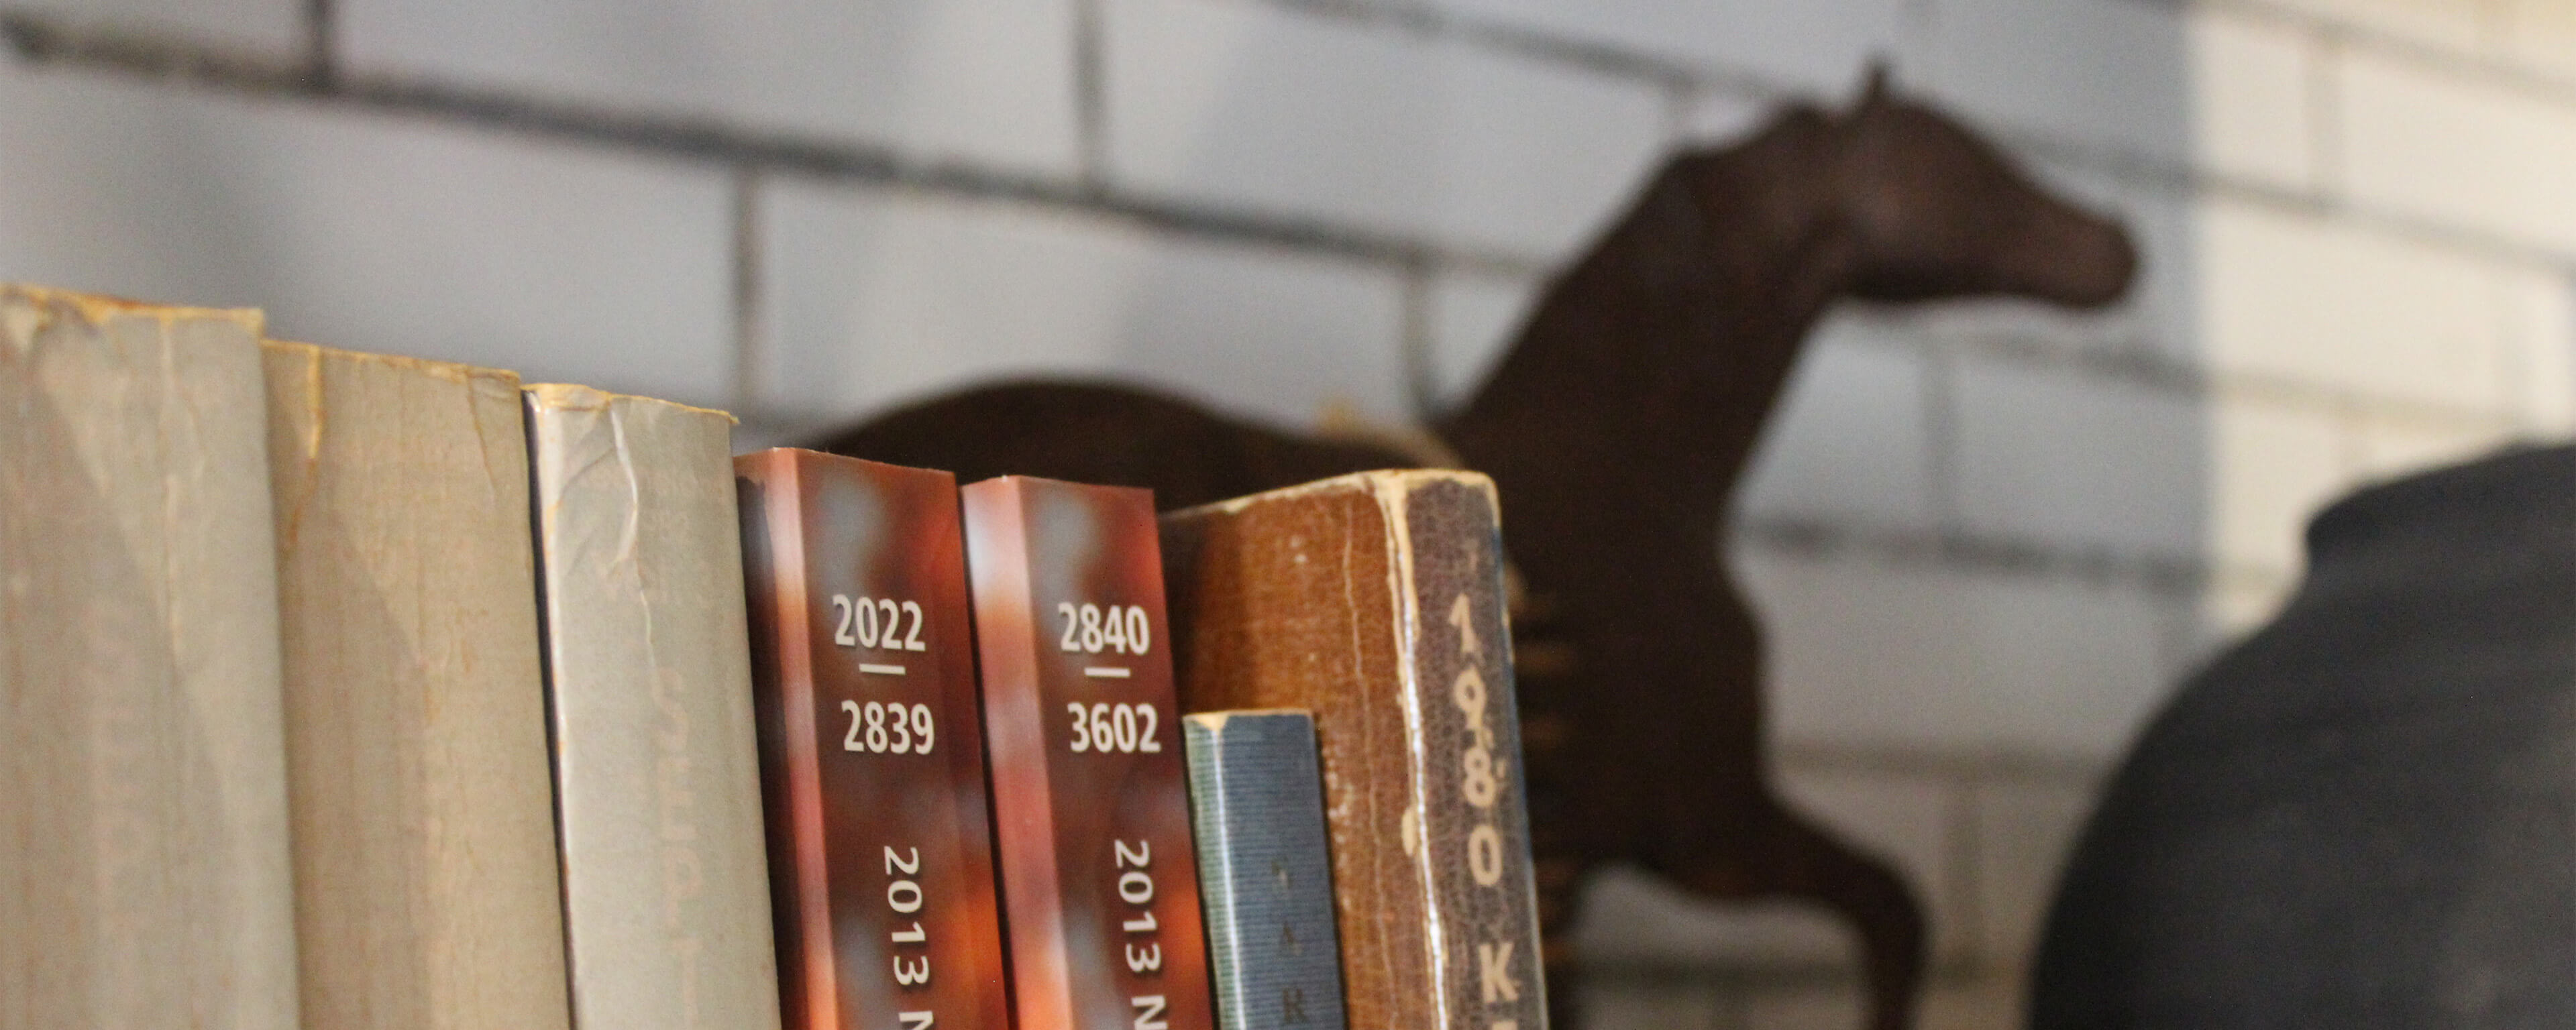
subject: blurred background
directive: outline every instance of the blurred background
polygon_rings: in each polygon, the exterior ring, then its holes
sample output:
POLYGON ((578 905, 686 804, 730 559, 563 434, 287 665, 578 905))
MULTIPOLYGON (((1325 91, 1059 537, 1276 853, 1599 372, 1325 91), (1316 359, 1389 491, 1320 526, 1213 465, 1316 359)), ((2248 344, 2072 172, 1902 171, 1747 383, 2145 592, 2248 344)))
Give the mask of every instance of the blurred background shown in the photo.
MULTIPOLYGON (((1575 254, 1668 148, 1724 143, 1786 103, 1847 104, 1874 58, 1906 89, 1970 120, 2056 187, 2126 218, 2146 258, 2132 298, 2106 315, 2072 316, 2007 303, 1838 311, 1812 345, 1762 448, 1732 545, 1769 628, 1778 775, 1796 801, 1904 868, 1935 920, 1926 1027, 2016 1026, 2023 965, 2069 836, 2137 724, 2198 658, 2271 612, 2300 575, 2299 527, 2318 503, 2354 485, 2576 424, 2576 4, 2545 0, 869 0, 0 0, 0 277, 167 301, 266 308, 274 336, 476 362, 734 410, 748 448, 1000 373, 1138 378, 1291 426, 1337 406, 1391 422, 1439 410, 1472 388, 1550 270, 1575 254)), ((1596 1028, 1853 1026, 1859 1014, 1852 944, 1823 914, 1787 906, 1716 910, 1615 872, 1588 899, 1596 1028)))

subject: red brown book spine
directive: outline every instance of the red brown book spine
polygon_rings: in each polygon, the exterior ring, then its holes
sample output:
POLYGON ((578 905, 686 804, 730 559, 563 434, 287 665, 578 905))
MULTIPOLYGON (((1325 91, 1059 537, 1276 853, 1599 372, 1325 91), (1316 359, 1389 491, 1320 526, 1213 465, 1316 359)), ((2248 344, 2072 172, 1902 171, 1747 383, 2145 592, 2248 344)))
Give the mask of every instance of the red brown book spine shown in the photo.
POLYGON ((1018 1030, 1210 1030, 1213 1022, 1181 742, 1168 647, 1156 521, 1150 491, 1008 477, 966 486, 963 497, 1011 963, 1018 1030))
POLYGON ((951 475, 790 449, 775 449, 736 457, 783 1021, 792 1030, 1010 1030, 957 492, 951 475))

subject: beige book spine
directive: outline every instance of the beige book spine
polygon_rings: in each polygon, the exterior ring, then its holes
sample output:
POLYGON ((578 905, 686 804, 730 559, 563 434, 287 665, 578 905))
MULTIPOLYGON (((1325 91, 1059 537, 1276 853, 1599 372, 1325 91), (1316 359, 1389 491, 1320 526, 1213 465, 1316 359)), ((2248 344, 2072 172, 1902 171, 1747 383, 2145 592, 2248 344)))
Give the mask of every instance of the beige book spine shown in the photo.
POLYGON ((568 1025, 561 912, 531 552, 526 441, 515 374, 272 342, 264 350, 269 401, 268 446, 273 476, 303 1019, 310 1030, 374 1027, 405 1030, 540 1030, 568 1025))
POLYGON ((542 385, 525 390, 537 515, 536 523, 575 1024, 591 1030, 776 1030, 779 1020, 738 518, 727 414, 574 386, 542 385))
POLYGON ((0 1028, 116 1027, 291 1028, 298 1023, 274 570, 256 313, 157 308, 29 288, 0 287, 0 609, 0 1028))

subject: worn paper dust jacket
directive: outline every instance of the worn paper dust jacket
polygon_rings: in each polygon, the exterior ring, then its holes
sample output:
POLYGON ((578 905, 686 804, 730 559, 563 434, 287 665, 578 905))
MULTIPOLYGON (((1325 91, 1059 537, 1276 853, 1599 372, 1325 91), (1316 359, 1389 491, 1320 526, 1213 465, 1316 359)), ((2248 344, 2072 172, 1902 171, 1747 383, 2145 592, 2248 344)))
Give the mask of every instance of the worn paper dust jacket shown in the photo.
POLYGON ((737 514, 728 414, 564 384, 524 389, 531 466, 574 1022, 586 1030, 775 1029, 779 1020, 737 514))
POLYGON ((531 547, 527 443, 515 373, 272 341, 264 345, 275 519, 302 1008, 307 1030, 548 1030, 569 1021, 552 791, 531 547))
POLYGON ((0 1027, 200 1027, 212 1030, 287 1030, 298 1025, 275 567, 257 313, 155 307, 26 287, 0 287, 0 713, 0 1027))

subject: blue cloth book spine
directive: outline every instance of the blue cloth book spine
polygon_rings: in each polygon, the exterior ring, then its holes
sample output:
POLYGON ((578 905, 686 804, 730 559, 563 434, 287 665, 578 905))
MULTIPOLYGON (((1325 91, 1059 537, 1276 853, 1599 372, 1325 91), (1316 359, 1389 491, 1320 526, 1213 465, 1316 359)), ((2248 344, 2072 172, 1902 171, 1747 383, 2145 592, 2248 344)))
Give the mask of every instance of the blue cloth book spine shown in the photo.
POLYGON ((1186 757, 1204 912, 1220 1030, 1345 1030, 1345 1014, 1334 898, 1317 743, 1312 716, 1303 711, 1267 710, 1207 713, 1184 717, 1186 757))

